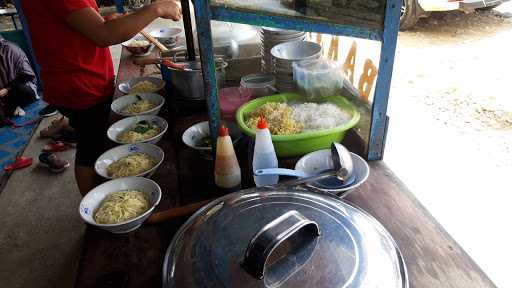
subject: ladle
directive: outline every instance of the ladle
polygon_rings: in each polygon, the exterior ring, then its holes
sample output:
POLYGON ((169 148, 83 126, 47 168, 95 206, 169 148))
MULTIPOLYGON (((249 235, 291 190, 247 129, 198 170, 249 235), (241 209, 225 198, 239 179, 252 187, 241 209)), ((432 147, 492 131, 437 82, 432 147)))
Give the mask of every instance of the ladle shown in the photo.
POLYGON ((354 177, 351 177, 353 173, 353 162, 349 151, 341 144, 333 142, 331 145, 331 154, 334 170, 323 172, 319 174, 312 174, 297 170, 280 168, 260 169, 254 171, 254 176, 273 175, 277 175, 297 177, 303 179, 297 180, 301 183, 305 183, 312 182, 335 176, 341 181, 345 183, 349 182, 354 177))

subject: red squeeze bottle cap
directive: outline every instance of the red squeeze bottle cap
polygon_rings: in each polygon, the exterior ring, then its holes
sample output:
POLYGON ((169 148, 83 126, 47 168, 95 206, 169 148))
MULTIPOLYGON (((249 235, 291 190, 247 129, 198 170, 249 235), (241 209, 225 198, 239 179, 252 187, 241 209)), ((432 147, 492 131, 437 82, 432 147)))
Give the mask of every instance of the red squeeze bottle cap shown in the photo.
POLYGON ((229 136, 229 129, 223 125, 222 125, 219 130, 219 137, 222 137, 229 136))
POLYGON ((262 116, 260 116, 257 126, 258 129, 267 129, 268 127, 267 123, 264 117, 262 116))

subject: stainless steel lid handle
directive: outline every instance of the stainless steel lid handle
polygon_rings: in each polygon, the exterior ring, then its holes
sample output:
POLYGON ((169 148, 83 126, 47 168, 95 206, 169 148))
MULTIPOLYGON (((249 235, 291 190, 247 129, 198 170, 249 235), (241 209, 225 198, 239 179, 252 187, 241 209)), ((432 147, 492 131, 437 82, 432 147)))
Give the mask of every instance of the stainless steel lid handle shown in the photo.
MULTIPOLYGON (((286 263, 283 259, 289 256, 294 258, 305 250, 309 249, 308 245, 320 235, 320 230, 317 223, 308 219, 297 211, 292 210, 280 216, 263 227, 251 240, 246 250, 244 258, 241 264, 245 271, 257 279, 263 279, 266 269, 275 264, 279 264, 279 262, 286 263), (279 256, 276 252, 281 252, 279 256), (272 255, 275 251, 276 255, 272 255)), ((281 267, 275 270, 283 271, 288 269, 281 267)), ((312 251, 307 251, 310 256, 312 251)), ((292 267, 298 267, 295 263, 292 267)), ((307 261, 309 257, 303 258, 307 261)))

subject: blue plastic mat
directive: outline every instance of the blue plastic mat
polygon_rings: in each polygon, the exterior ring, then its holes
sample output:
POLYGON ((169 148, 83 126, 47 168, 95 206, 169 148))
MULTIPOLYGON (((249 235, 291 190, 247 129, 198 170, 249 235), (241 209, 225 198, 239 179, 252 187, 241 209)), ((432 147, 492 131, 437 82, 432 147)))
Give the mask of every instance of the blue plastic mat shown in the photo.
MULTIPOLYGON (((34 130, 40 121, 37 121, 28 125, 15 129, 9 126, 0 127, 0 188, 5 176, 4 168, 5 166, 13 162, 21 151, 25 148, 29 141, 34 130)), ((38 119, 39 117, 38 112, 47 105, 41 100, 39 100, 29 105, 24 108, 26 115, 22 117, 14 117, 10 119, 17 125, 22 125, 38 119)))

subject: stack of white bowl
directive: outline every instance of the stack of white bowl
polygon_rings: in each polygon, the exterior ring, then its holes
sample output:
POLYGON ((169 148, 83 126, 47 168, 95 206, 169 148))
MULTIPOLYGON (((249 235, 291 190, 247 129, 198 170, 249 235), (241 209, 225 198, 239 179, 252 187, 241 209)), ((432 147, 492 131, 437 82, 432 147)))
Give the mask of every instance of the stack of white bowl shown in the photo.
MULTIPOLYGON (((162 195, 161 189, 155 181, 149 179, 164 161, 164 151, 154 144, 159 142, 168 128, 167 120, 157 116, 165 101, 161 95, 153 93, 139 93, 126 95, 115 100, 111 106, 112 111, 124 118, 111 125, 107 132, 109 139, 118 144, 125 144, 113 148, 107 151, 98 158, 95 164, 95 170, 99 176, 110 180, 92 189, 82 200, 79 207, 79 212, 83 220, 87 223, 113 233, 126 233, 137 230, 151 214, 159 203, 162 195), (143 192, 148 196, 150 208, 142 214, 132 219, 123 222, 112 224, 101 224, 96 222, 94 218, 95 211, 101 206, 106 197, 112 193, 125 190, 143 192), (156 163, 152 168, 136 175, 115 179, 107 173, 108 167, 118 160, 136 153, 143 153, 149 155, 156 163), (142 121, 147 121, 160 127, 161 132, 152 138, 130 144, 124 143, 118 140, 118 135, 142 121), (123 112, 124 108, 142 99, 151 101, 156 104, 155 108, 141 113, 127 114, 123 112)), ((126 89, 129 93, 130 87, 137 81, 128 81, 126 89)), ((143 80, 153 82, 152 79, 138 78, 139 82, 143 80)))
POLYGON ((296 90, 293 78, 293 63, 299 61, 319 59, 322 54, 322 48, 318 43, 307 41, 296 41, 294 42, 288 42, 277 45, 271 49, 272 61, 272 68, 271 70, 276 79, 276 88, 281 92, 287 92, 296 90))
POLYGON ((261 47, 261 53, 262 57, 261 64, 261 72, 268 74, 272 72, 272 60, 271 49, 275 46, 282 43, 294 41, 304 41, 306 37, 306 33, 299 31, 278 29, 276 28, 262 27, 260 31, 261 47))

